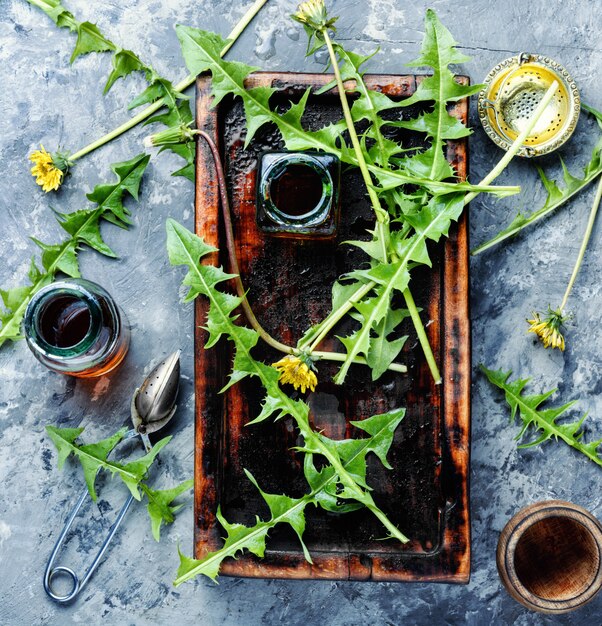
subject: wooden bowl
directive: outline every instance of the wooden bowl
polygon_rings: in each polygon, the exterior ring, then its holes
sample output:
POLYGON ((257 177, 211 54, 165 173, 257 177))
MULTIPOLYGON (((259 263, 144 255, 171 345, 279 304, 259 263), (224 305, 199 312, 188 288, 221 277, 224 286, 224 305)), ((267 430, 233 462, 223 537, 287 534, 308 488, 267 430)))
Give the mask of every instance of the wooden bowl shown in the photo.
POLYGON ((602 524, 582 507, 564 501, 556 500, 536 503, 522 509, 510 520, 501 533, 497 550, 497 566, 502 582, 511 596, 529 609, 545 613, 565 613, 581 607, 592 599, 602 586, 602 524))

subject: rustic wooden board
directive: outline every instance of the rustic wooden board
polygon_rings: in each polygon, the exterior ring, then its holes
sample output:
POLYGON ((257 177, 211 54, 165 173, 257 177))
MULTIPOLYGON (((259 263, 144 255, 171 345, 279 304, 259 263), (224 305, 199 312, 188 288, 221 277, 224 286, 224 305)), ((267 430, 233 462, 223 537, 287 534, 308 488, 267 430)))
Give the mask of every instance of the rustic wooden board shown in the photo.
MULTIPOLYGON (((366 368, 353 366, 344 385, 330 383, 337 367, 320 361, 319 387, 309 400, 314 424, 336 439, 359 435, 349 422, 405 405, 408 413, 398 428, 389 457, 393 470, 385 470, 376 459, 369 459, 368 478, 376 501, 412 541, 404 546, 392 541, 379 541, 385 531, 367 510, 337 516, 308 506, 305 540, 315 563, 306 563, 296 538, 288 526, 272 530, 264 560, 248 555, 224 564, 222 573, 233 576, 404 581, 468 582, 470 571, 470 535, 468 488, 470 428, 470 349, 467 221, 465 214, 445 242, 432 248, 433 269, 413 273, 414 296, 425 320, 432 320, 426 330, 442 370, 443 384, 435 387, 408 322, 410 338, 398 360, 409 364, 409 376, 389 373, 373 384, 366 368)), ((244 113, 240 102, 223 102, 211 109, 210 78, 202 75, 197 82, 197 125, 213 136, 224 157, 241 275, 257 318, 274 337, 292 345, 309 325, 320 321, 330 310, 330 286, 336 278, 362 260, 361 254, 340 243, 363 236, 373 221, 359 172, 344 171, 341 182, 341 223, 335 241, 305 241, 275 238, 259 233, 255 223, 255 184, 257 161, 262 152, 283 147, 276 129, 264 128, 244 151, 244 113)), ((251 471, 265 491, 299 496, 306 491, 299 455, 290 450, 300 442, 290 420, 245 426, 259 411, 262 394, 254 380, 244 380, 220 396, 232 358, 228 342, 204 351, 207 302, 196 300, 195 361, 196 419, 195 442, 195 554, 197 559, 220 546, 223 532, 214 515, 219 503, 227 519, 249 524, 268 509, 243 474, 243 467, 251 471)), ((197 154, 196 232, 209 243, 225 251, 214 166, 207 146, 200 141, 197 154)), ((279 89, 273 100, 285 107, 309 86, 320 87, 330 82, 323 74, 258 73, 249 78, 247 86, 268 85, 279 89)), ((341 117, 337 93, 311 96, 303 124, 313 129, 341 117)), ((420 77, 368 75, 368 85, 393 97, 409 97, 420 77)), ((467 175, 467 142, 448 143, 448 156, 462 179, 467 175)), ((273 363, 280 355, 259 345, 255 356, 273 363)), ((456 104, 452 113, 467 122, 467 101, 456 104)), ((217 253, 205 262, 227 264, 225 254, 217 253)), ((325 349, 340 349, 335 338, 325 349)))

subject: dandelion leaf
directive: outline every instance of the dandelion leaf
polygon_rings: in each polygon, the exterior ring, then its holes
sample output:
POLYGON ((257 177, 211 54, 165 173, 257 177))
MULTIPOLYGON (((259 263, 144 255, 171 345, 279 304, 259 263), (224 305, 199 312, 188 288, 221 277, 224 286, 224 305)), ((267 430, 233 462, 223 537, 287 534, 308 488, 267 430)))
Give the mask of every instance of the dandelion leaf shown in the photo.
POLYGON ((176 586, 201 574, 215 581, 218 575, 221 564, 226 558, 235 558, 240 553, 246 550, 259 557, 264 557, 268 532, 278 524, 289 524, 297 535, 301 543, 305 558, 311 563, 311 557, 303 541, 302 536, 305 529, 305 507, 314 501, 311 496, 305 496, 301 498, 291 498, 285 495, 267 493, 262 490, 251 473, 245 470, 247 477, 256 487, 269 508, 270 518, 264 522, 257 517, 257 522, 252 526, 248 526, 238 523, 229 523, 218 508, 217 517, 226 534, 225 541, 223 547, 216 551, 208 554, 201 560, 192 559, 180 553, 180 565, 174 585, 176 586))
MULTIPOLYGON (((547 193, 546 199, 542 207, 527 215, 519 212, 509 225, 492 238, 472 250, 471 254, 475 255, 516 235, 522 230, 544 218, 565 204, 573 197, 581 191, 602 174, 602 137, 600 137, 587 164, 584 168, 582 176, 578 177, 570 173, 562 160, 561 161, 563 172, 564 186, 560 187, 556 182, 548 178, 541 167, 537 167, 542 183, 547 193)), ((602 129, 602 114, 594 109, 583 106, 597 118, 602 129)))
POLYGON ((602 439, 588 444, 583 442, 583 435, 582 426, 586 416, 571 422, 559 421, 576 402, 570 402, 558 407, 546 408, 540 408, 556 391, 556 389, 540 394, 530 395, 525 395, 524 390, 531 379, 520 379, 510 382, 512 371, 491 370, 481 365, 481 369, 491 383, 505 392, 505 398, 510 408, 510 418, 513 423, 518 418, 522 423, 522 427, 517 437, 518 440, 530 431, 536 437, 518 446, 522 448, 533 447, 551 439, 560 440, 572 447, 598 465, 602 466, 602 456, 598 451, 602 443, 602 439))
POLYGON ((444 151, 446 140, 464 137, 471 133, 457 119, 448 113, 447 108, 448 103, 457 101, 479 92, 483 85, 466 86, 458 83, 453 73, 449 68, 449 64, 462 64, 470 58, 458 52, 455 41, 450 33, 442 24, 432 9, 427 9, 425 21, 425 31, 420 58, 408 64, 410 67, 427 66, 433 69, 433 74, 423 79, 412 96, 402 101, 404 107, 423 102, 432 103, 433 109, 414 120, 398 123, 399 126, 425 133, 431 143, 430 148, 401 160, 402 166, 409 172, 419 177, 437 181, 441 181, 454 176, 454 171, 448 162, 444 151))
POLYGON ((162 525, 173 523, 175 518, 175 514, 184 505, 172 505, 173 501, 184 492, 193 488, 194 484, 194 480, 187 480, 172 488, 161 490, 154 490, 148 487, 142 488, 148 500, 147 509, 151 523, 151 527, 153 536, 156 541, 160 541, 160 530, 162 525))
POLYGON ((130 160, 113 164, 112 169, 118 178, 117 182, 99 185, 86 197, 97 204, 96 208, 86 209, 68 213, 55 212, 59 224, 71 237, 58 244, 48 244, 32 238, 41 251, 41 270, 32 258, 28 275, 31 285, 15 287, 0 291, 4 308, 0 307, 0 347, 8 340, 17 340, 21 338, 20 327, 28 303, 37 291, 52 281, 57 273, 61 272, 74 278, 80 275, 77 256, 80 245, 86 245, 104 255, 114 257, 115 253, 103 240, 100 230, 101 221, 107 221, 126 229, 131 222, 130 211, 124 206, 124 201, 127 196, 137 199, 142 178, 150 157, 144 154, 140 154, 130 160))

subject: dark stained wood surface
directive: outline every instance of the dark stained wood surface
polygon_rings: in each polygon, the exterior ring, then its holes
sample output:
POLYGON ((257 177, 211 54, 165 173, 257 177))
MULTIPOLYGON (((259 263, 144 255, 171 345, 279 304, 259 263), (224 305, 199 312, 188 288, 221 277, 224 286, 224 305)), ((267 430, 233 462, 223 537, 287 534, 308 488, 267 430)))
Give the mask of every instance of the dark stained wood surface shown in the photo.
MULTIPOLYGON (((442 370, 443 384, 435 387, 409 322, 402 328, 410 337, 398 360, 409 365, 409 375, 389 373, 373 384, 368 369, 354 365, 342 387, 331 383, 337 365, 319 362, 319 387, 309 398, 314 425, 336 439, 362 435, 349 422, 405 405, 408 413, 398 428, 389 457, 393 470, 385 470, 377 459, 369 458, 368 477, 376 501, 411 540, 405 547, 394 541, 379 541, 385 530, 367 510, 337 516, 308 506, 305 540, 315 563, 306 563, 296 537, 288 527, 276 527, 270 535, 264 560, 248 555, 224 564, 222 573, 236 576, 411 581, 467 582, 470 574, 470 536, 468 490, 470 426, 470 345, 467 223, 465 214, 444 244, 432 247, 433 268, 414 271, 412 285, 416 302, 422 309, 431 345, 442 370)), ((345 169, 341 180, 341 222, 335 241, 305 241, 270 237, 259 232, 255 224, 255 180, 258 157, 265 151, 283 147, 276 129, 263 128, 244 151, 244 114, 241 103, 224 101, 212 109, 209 77, 198 78, 197 125, 213 136, 222 151, 232 207, 236 246, 243 280, 258 319, 270 333, 285 343, 295 344, 302 332, 330 312, 330 287, 336 278, 363 261, 362 253, 340 243, 363 237, 373 221, 359 172, 345 169)), ((265 491, 298 496, 307 491, 299 455, 290 449, 300 442, 291 419, 245 427, 258 413, 263 393, 254 380, 245 380, 220 395, 231 361, 230 347, 226 342, 204 351, 206 302, 196 300, 195 358, 196 420, 195 443, 195 558, 220 547, 223 531, 214 516, 219 503, 227 519, 247 524, 267 513, 267 508, 242 471, 248 468, 265 491)), ((227 264, 214 167, 208 149, 202 141, 197 152, 196 233, 223 251, 205 262, 227 264)), ((309 86, 319 87, 330 81, 327 75, 258 73, 250 77, 247 86, 268 85, 279 88, 272 101, 285 108, 309 86)), ((311 96, 303 123, 312 130, 341 117, 337 93, 311 96)), ((402 99, 412 94, 419 76, 366 76, 368 86, 402 99)), ((465 140, 448 144, 449 158, 462 178, 466 177, 467 147, 465 140)), ((275 351, 259 345, 254 355, 269 363, 281 358, 275 351)), ((456 104, 453 113, 466 122, 467 102, 456 104)), ((335 338, 323 344, 324 349, 342 349, 335 338)), ((349 333, 349 322, 336 328, 336 334, 349 333)))

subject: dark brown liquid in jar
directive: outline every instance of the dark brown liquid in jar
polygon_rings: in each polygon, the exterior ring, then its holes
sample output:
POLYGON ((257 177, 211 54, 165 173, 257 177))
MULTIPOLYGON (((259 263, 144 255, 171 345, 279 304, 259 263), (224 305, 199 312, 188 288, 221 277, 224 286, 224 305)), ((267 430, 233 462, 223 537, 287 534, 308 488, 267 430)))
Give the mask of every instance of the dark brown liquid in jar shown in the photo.
POLYGON ((90 310, 84 301, 72 296, 61 296, 50 302, 43 311, 40 321, 40 331, 45 341, 50 345, 62 348, 66 348, 75 346, 84 339, 90 327, 91 319, 90 310))
POLYGON ((308 166, 301 164, 292 164, 287 167, 283 174, 271 183, 270 194, 275 205, 282 213, 294 216, 302 216, 313 210, 321 200, 322 194, 322 182, 318 173, 308 166))
POLYGON ((106 290, 98 284, 82 279, 64 279, 47 285, 34 294, 26 309, 23 324, 27 342, 35 357, 48 368, 57 372, 78 377, 95 377, 111 371, 123 360, 128 348, 130 335, 126 317, 106 290))

